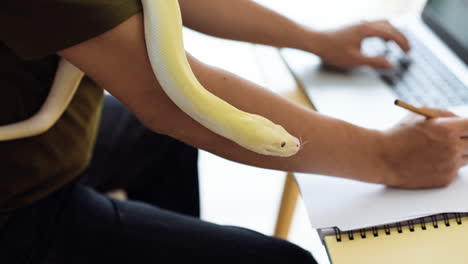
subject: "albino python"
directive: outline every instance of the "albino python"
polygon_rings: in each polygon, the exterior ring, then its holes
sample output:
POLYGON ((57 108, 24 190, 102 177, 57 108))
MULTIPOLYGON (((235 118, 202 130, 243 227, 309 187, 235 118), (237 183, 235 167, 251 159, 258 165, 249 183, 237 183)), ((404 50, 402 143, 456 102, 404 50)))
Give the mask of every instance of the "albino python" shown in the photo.
MULTIPOLYGON (((282 127, 261 116, 245 112, 238 109, 207 91, 198 81, 192 71, 186 57, 182 37, 182 22, 180 10, 177 0, 142 0, 143 6, 146 43, 150 61, 154 72, 164 91, 179 108, 202 125, 215 133, 233 141, 245 148, 260 154, 288 157, 297 153, 300 147, 300 143, 298 139, 290 134, 282 127)), ((34 136, 43 133, 53 126, 66 109, 78 87, 84 73, 63 58, 60 63, 49 95, 44 104, 36 114, 27 120, 12 124, 0 126, 0 141, 10 140, 34 136)))

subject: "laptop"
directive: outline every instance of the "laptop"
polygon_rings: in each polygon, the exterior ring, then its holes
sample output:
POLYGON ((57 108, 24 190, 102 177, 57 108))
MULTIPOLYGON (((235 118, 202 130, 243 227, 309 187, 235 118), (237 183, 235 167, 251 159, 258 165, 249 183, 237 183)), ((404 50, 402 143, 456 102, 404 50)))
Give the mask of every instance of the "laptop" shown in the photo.
POLYGON ((362 51, 368 55, 386 55, 395 65, 395 69, 390 71, 376 70, 367 67, 363 67, 347 72, 328 69, 322 65, 319 58, 313 54, 291 49, 284 49, 280 52, 288 66, 316 107, 319 112, 362 126, 370 128, 383 129, 393 125, 409 112, 395 107, 393 103, 396 98, 418 106, 426 106, 449 109, 460 115, 468 115, 468 21, 465 16, 468 12, 468 0, 428 0, 421 16, 405 21, 391 21, 403 31, 409 40, 412 48, 409 54, 405 55, 396 44, 391 42, 387 43, 375 38, 368 39, 363 42, 362 51))

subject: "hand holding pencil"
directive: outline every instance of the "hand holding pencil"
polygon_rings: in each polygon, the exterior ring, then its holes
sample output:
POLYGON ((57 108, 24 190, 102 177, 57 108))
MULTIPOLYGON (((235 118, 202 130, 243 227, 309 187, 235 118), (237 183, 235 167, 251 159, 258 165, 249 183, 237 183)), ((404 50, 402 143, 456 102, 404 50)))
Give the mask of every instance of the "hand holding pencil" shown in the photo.
POLYGON ((451 183, 458 176, 458 169, 468 163, 468 119, 459 117, 449 111, 423 107, 415 107, 404 102, 397 100, 395 104, 428 119, 423 119, 414 115, 410 115, 392 128, 383 132, 385 139, 381 143, 384 150, 383 157, 387 162, 393 172, 393 176, 387 179, 384 184, 388 186, 403 188, 425 188, 442 187, 451 183))

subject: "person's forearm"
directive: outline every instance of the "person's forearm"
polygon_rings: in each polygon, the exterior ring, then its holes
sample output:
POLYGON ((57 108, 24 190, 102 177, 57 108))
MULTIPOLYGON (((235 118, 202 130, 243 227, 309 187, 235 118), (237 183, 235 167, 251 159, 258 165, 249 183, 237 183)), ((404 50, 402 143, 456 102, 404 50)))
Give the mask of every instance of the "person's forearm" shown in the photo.
MULTIPOLYGON (((260 155, 244 149, 225 139, 208 132, 205 128, 194 122, 174 123, 172 134, 184 141, 226 158, 243 163, 261 167, 287 171, 315 173, 339 176, 372 182, 381 182, 388 170, 383 163, 379 154, 379 132, 358 127, 345 122, 321 115, 304 107, 299 106, 251 82, 242 79, 235 75, 219 69, 205 65, 190 57, 191 65, 197 77, 206 89, 244 111, 259 114, 281 125, 293 135, 301 139, 302 149, 295 156, 284 158, 260 155), (190 129, 180 130, 181 127, 187 128, 190 123, 190 129)), ((178 112, 178 116, 182 119, 183 113, 178 112)))
POLYGON ((302 139, 303 149, 297 154, 289 158, 281 158, 256 154, 210 131, 192 119, 178 108, 167 96, 162 89, 152 70, 144 41, 143 24, 140 14, 133 17, 115 29, 98 37, 62 51, 58 54, 65 57, 78 67, 83 70, 103 87, 125 104, 141 120, 152 130, 177 138, 187 143, 229 159, 251 165, 280 170, 327 174, 374 182, 379 182, 382 176, 389 172, 388 168, 382 168, 383 164, 376 152, 378 132, 357 127, 347 123, 323 116, 293 103, 269 91, 229 73, 202 63, 189 56, 190 63, 197 77, 207 89, 242 110, 262 115, 283 126, 292 134, 302 139))
POLYGON ((361 52, 361 43, 363 39, 370 37, 378 37, 388 41, 395 41, 406 53, 410 48, 408 41, 403 34, 396 29, 387 21, 366 22, 331 31, 316 31, 306 26, 297 23, 281 15, 250 0, 179 0, 185 26, 210 35, 231 39, 280 47, 286 47, 299 49, 319 55, 324 63, 340 68, 347 69, 365 65, 377 68, 391 69, 394 65, 383 56, 369 57, 361 52))
POLYGON ((285 17, 250 0, 179 0, 183 17, 184 25, 196 30, 211 35, 231 39, 275 46, 280 47, 287 47, 301 49, 314 52, 313 47, 320 44, 322 38, 322 34, 318 32, 314 32, 307 28, 285 17))

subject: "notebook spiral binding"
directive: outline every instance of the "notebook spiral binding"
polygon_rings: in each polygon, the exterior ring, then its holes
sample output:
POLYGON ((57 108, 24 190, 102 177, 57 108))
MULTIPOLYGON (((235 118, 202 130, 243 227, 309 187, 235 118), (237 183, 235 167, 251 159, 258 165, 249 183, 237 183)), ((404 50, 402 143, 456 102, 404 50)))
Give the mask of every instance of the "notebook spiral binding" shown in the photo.
POLYGON ((397 233, 404 233, 403 226, 407 226, 410 232, 415 232, 419 228, 422 230, 426 230, 429 225, 436 229, 439 228, 439 224, 442 224, 448 227, 452 224, 460 225, 464 223, 462 218, 468 216, 468 213, 445 213, 443 214, 435 215, 427 217, 422 217, 418 219, 399 222, 392 224, 388 224, 377 227, 364 228, 362 229, 343 232, 339 228, 335 227, 333 228, 334 232, 337 242, 341 242, 345 235, 349 240, 354 240, 355 236, 359 236, 363 239, 367 238, 370 235, 374 237, 379 237, 379 235, 392 235, 392 228, 396 229, 397 233))

